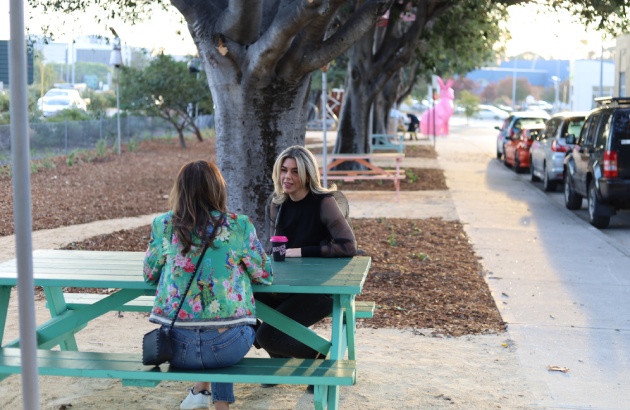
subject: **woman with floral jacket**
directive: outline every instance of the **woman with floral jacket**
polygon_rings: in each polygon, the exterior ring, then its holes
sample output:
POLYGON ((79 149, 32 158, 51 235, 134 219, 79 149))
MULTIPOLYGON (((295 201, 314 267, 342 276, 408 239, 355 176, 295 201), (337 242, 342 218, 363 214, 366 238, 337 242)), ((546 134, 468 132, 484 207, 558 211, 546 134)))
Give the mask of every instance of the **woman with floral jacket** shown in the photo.
MULTIPOLYGON (((149 321, 169 327, 180 304, 182 306, 171 332, 173 355, 170 364, 175 367, 190 369, 216 368, 230 366, 241 360, 250 349, 255 337, 256 312, 252 283, 268 285, 272 283, 271 265, 257 237, 255 229, 247 216, 228 213, 226 207, 227 199, 226 184, 217 167, 206 161, 194 161, 182 167, 170 195, 171 210, 153 220, 151 236, 144 263, 144 277, 147 282, 157 283, 156 297, 149 321), (199 268, 188 293, 182 294, 186 289, 197 264, 199 268), (206 243, 208 247, 201 261, 199 260, 206 243)), ((179 408, 184 409, 208 408, 211 396, 216 409, 229 409, 229 403, 234 402, 233 384, 200 382, 195 384, 179 408)))

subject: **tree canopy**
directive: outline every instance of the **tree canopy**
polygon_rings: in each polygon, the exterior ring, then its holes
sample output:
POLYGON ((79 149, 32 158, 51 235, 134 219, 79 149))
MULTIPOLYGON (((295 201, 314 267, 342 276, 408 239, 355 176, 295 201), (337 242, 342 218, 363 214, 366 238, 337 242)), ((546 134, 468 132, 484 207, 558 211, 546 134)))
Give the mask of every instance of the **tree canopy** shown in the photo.
POLYGON ((209 90, 204 81, 199 79, 196 74, 190 72, 185 62, 177 62, 170 56, 160 54, 143 70, 127 67, 123 67, 121 79, 121 109, 140 112, 150 115, 158 116, 170 122, 178 133, 181 145, 185 148, 184 130, 188 128, 192 129, 201 141, 202 136, 194 121, 195 105, 204 101, 207 105, 211 104, 212 98, 209 90))

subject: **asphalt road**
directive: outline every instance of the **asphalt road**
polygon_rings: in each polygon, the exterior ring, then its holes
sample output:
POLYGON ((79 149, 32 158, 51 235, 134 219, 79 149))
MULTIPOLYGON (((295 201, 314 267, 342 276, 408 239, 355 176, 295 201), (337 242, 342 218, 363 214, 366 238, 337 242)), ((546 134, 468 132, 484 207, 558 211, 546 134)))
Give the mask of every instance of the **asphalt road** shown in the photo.
POLYGON ((611 219, 611 227, 604 230, 595 229, 586 220, 586 200, 582 210, 576 212, 565 209, 561 192, 545 193, 539 183, 532 183, 527 174, 517 174, 495 158, 496 132, 493 121, 476 121, 466 124, 464 120, 452 118, 450 136, 435 140, 441 166, 444 170, 457 213, 484 267, 486 280, 503 318, 508 323, 509 347, 519 356, 522 374, 528 382, 524 388, 536 398, 530 408, 561 409, 628 409, 630 401, 630 214, 626 210, 611 219))

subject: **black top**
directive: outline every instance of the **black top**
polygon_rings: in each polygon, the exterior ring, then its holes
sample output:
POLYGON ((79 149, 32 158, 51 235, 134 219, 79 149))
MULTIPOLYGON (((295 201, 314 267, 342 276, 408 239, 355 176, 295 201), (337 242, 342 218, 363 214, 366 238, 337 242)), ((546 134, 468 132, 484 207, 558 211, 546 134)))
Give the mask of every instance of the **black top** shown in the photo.
POLYGON ((352 256, 356 255, 356 242, 352 229, 344 217, 332 194, 315 194, 310 191, 301 201, 293 201, 289 198, 281 205, 280 214, 276 227, 275 221, 279 206, 272 203, 270 211, 271 235, 287 236, 288 240, 287 248, 301 248, 302 257, 331 257, 352 256))

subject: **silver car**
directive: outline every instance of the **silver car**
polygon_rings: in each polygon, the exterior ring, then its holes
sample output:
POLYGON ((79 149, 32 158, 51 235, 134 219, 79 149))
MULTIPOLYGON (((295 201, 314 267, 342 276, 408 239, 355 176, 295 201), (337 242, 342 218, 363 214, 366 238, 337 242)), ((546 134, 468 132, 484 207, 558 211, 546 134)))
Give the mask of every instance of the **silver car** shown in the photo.
POLYGON ((566 155, 573 149, 573 145, 567 144, 566 137, 571 134, 578 138, 588 112, 564 112, 553 115, 546 123, 545 129, 540 135, 538 139, 534 141, 530 150, 530 173, 532 181, 543 181, 543 189, 546 191, 554 191, 558 183, 562 182, 563 178, 563 162, 566 155))

